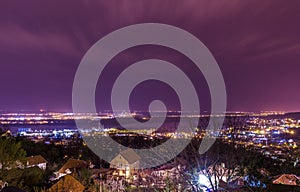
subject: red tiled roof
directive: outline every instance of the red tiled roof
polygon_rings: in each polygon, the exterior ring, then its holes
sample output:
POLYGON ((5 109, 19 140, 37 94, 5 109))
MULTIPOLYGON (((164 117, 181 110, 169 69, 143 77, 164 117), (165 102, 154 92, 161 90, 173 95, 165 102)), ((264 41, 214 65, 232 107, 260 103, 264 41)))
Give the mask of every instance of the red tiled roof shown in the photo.
POLYGON ((75 159, 69 159, 61 168, 58 172, 61 173, 66 173, 64 172, 68 169, 81 168, 85 168, 87 165, 88 164, 84 161, 75 159))
POLYGON ((297 176, 292 174, 284 174, 280 176, 280 177, 273 181, 273 184, 280 184, 287 185, 300 186, 300 177, 297 176))
POLYGON ((37 156, 26 157, 27 165, 35 165, 43 163, 47 163, 47 160, 43 157, 40 155, 35 155, 37 156))
POLYGON ((83 192, 85 188, 80 182, 73 177, 69 175, 67 175, 61 179, 49 189, 48 188, 48 192, 61 192, 66 191, 71 192, 69 191, 76 192, 83 192))

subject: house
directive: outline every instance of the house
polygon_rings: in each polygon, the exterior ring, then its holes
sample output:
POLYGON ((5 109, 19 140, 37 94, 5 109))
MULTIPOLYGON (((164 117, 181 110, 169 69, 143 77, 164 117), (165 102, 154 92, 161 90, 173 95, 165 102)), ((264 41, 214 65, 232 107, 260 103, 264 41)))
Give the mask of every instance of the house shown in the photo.
POLYGON ((273 181, 273 184, 291 185, 296 186, 300 186, 300 177, 297 176, 292 174, 283 174, 273 181))
POLYGON ((161 178, 163 180, 167 178, 174 179, 178 179, 181 173, 185 168, 185 166, 183 166, 180 164, 173 162, 174 163, 169 163, 161 166, 161 167, 156 168, 151 172, 151 176, 161 178))
POLYGON ((72 173, 77 172, 79 170, 87 167, 87 163, 84 161, 76 159, 69 159, 61 168, 60 170, 55 173, 56 175, 56 179, 58 179, 66 175, 68 175, 72 173))
POLYGON ((28 168, 36 166, 43 170, 46 170, 47 166, 47 162, 41 155, 37 155, 35 156, 27 157, 26 160, 26 168, 28 168))
POLYGON ((67 175, 63 177, 56 183, 50 188, 49 187, 48 192, 83 192, 85 188, 78 180, 73 177, 69 175, 67 175))
POLYGON ((132 149, 129 148, 119 153, 115 158, 111 160, 110 165, 111 168, 115 168, 118 169, 118 173, 116 173, 120 176, 124 176, 127 178, 131 175, 133 175, 138 168, 139 170, 140 164, 140 156, 132 149))
POLYGON ((115 170, 116 169, 103 168, 99 168, 101 169, 91 169, 92 174, 91 178, 94 178, 96 180, 106 180, 108 175, 113 175, 113 174, 115 170))

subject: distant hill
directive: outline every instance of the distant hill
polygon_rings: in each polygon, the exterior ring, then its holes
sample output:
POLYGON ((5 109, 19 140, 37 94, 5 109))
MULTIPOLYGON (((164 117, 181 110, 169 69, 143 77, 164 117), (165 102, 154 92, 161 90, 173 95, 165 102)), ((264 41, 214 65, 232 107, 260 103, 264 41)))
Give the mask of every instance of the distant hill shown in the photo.
POLYGON ((283 116, 287 118, 300 119, 300 112, 290 112, 292 113, 287 113, 283 116))

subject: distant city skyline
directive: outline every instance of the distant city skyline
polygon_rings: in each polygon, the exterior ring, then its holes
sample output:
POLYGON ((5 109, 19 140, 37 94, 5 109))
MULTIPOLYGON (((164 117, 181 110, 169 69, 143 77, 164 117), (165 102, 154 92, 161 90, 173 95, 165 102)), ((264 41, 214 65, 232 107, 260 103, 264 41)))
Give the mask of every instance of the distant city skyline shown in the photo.
MULTIPOLYGON (((300 55, 299 1, 244 1, 190 1, 182 3, 181 1, 169 1, 133 2, 116 0, 95 2, 86 1, 78 2, 50 2, 31 1, 21 2, 13 1, 1 2, 0 11, 0 60, 1 64, 0 77, 1 92, 0 101, 0 111, 36 111, 43 109, 49 111, 72 112, 72 86, 76 70, 82 58, 88 49, 98 40, 105 35, 119 28, 134 24, 148 22, 163 23, 179 27, 194 35, 205 44, 212 53, 217 61, 223 74, 227 90, 227 111, 246 111, 250 112, 265 111, 284 111, 289 112, 300 111, 300 89, 298 89, 300 80, 300 55)), ((203 78, 194 70, 192 62, 175 51, 161 47, 145 46, 132 48, 123 52, 111 61, 111 65, 99 80, 106 80, 97 87, 96 101, 99 110, 110 109, 109 93, 114 80, 122 70, 132 63, 143 59, 156 58, 169 61, 182 68, 191 78, 197 89, 200 100, 200 107, 202 111, 208 111, 210 107, 209 91, 203 78)), ((131 102, 132 110, 146 110, 150 101, 154 99, 161 99, 166 102, 169 110, 178 110, 178 99, 169 86, 154 81, 141 84, 133 91, 131 102)))

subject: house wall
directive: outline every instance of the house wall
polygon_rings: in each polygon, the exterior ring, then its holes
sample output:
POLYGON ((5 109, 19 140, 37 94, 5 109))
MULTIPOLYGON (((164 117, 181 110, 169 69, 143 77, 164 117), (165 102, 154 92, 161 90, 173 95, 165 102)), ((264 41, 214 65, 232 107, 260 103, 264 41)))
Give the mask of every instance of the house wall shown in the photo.
POLYGON ((110 165, 112 168, 123 169, 125 170, 127 166, 129 168, 130 165, 128 161, 125 159, 124 159, 120 154, 116 156, 110 163, 110 165))
POLYGON ((135 163, 129 165, 130 169, 139 169, 140 165, 140 161, 136 161, 135 163))
POLYGON ((42 163, 40 164, 27 166, 27 168, 33 167, 36 166, 43 170, 46 170, 46 163, 42 163))
POLYGON ((130 177, 128 176, 134 174, 135 170, 139 168, 140 162, 138 161, 134 162, 136 163, 131 164, 122 156, 119 154, 110 162, 110 166, 111 168, 115 168, 122 171, 118 174, 123 176, 130 177))
POLYGON ((45 170, 46 170, 46 163, 42 163, 37 165, 40 169, 45 170))

